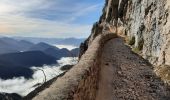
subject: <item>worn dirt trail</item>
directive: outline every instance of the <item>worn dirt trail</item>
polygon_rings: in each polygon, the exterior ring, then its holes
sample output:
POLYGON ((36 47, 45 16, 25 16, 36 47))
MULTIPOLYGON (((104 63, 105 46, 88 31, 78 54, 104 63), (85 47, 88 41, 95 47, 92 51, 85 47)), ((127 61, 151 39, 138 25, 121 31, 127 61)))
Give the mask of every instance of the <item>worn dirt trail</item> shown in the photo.
POLYGON ((111 40, 104 45, 104 50, 102 55, 102 59, 100 77, 99 87, 97 95, 96 100, 170 100, 170 94, 169 90, 161 80, 157 77, 156 76, 153 71, 152 66, 143 59, 137 55, 133 53, 129 47, 125 45, 124 44, 123 40, 119 38, 118 38, 111 40))

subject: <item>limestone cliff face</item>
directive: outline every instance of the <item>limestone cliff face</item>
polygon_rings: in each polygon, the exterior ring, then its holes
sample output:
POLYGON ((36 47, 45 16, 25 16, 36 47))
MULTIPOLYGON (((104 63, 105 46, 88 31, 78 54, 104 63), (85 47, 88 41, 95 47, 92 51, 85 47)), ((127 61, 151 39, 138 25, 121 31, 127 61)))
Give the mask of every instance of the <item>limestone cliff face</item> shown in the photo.
POLYGON ((125 4, 124 5, 126 6, 120 6, 120 10, 124 8, 121 7, 126 7, 123 11, 119 12, 123 15, 120 16, 120 20, 121 18, 123 23, 124 24, 120 25, 124 27, 124 35, 131 39, 132 39, 133 36, 135 40, 134 47, 135 48, 142 51, 142 56, 147 59, 153 64, 155 65, 159 65, 163 64, 170 65, 170 39, 170 20, 169 14, 170 10, 169 8, 170 2, 165 0, 130 0, 125 4))
POLYGON ((135 51, 140 52, 140 53, 144 58, 149 60, 152 64, 159 66, 160 65, 170 65, 170 15, 169 17, 170 9, 170 1, 168 0, 106 0, 105 6, 103 10, 103 13, 98 22, 94 24, 92 31, 92 33, 88 39, 83 45, 86 45, 86 49, 91 42, 98 34, 104 34, 108 32, 115 32, 122 36, 124 36, 128 41, 135 51))

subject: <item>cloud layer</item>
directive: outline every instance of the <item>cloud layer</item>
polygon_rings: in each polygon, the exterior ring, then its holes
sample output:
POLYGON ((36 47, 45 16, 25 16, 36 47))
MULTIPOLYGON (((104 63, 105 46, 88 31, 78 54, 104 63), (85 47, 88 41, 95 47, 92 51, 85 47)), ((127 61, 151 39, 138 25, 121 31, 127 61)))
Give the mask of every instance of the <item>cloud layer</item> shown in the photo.
POLYGON ((63 72, 63 71, 60 70, 61 66, 69 64, 76 64, 77 62, 73 58, 69 57, 64 57, 66 58, 60 58, 62 59, 58 60, 59 65, 52 65, 54 66, 45 65, 42 67, 36 68, 38 67, 32 67, 33 71, 34 69, 35 71, 33 75, 33 79, 28 79, 28 80, 22 77, 15 78, 11 79, 5 80, 0 79, 0 92, 13 93, 17 93, 23 96, 25 96, 36 88, 38 86, 34 86, 39 83, 40 84, 42 84, 44 81, 44 75, 42 71, 37 69, 42 69, 44 72, 46 76, 47 80, 49 80, 55 77, 63 72))
POLYGON ((14 35, 21 36, 25 36, 46 37, 87 37, 90 33, 91 27, 93 22, 97 20, 101 12, 101 9, 103 5, 104 0, 94 0, 96 1, 90 0, 39 0, 1 0, 0 3, 0 31, 1 35, 16 36, 14 35))

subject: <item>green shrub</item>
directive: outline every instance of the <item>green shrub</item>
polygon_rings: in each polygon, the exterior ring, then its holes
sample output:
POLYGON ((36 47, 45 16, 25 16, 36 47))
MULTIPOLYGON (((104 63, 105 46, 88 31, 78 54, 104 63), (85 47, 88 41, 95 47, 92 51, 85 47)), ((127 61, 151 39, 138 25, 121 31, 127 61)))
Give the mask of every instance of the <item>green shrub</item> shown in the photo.
POLYGON ((128 44, 130 45, 134 45, 135 43, 135 37, 134 36, 130 39, 128 44))
POLYGON ((133 47, 135 48, 132 48, 132 51, 138 54, 140 53, 140 51, 137 47, 133 47))
POLYGON ((144 42, 143 38, 142 40, 140 40, 138 45, 138 49, 140 52, 143 48, 144 42))

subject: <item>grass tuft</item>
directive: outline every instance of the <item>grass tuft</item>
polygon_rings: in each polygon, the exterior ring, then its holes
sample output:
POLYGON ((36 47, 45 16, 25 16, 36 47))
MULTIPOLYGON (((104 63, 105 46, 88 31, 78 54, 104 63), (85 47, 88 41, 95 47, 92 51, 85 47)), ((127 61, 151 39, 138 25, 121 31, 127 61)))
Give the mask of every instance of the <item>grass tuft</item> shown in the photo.
POLYGON ((139 41, 138 48, 139 51, 143 50, 144 40, 143 39, 139 41))
POLYGON ((134 45, 135 43, 135 37, 134 36, 129 40, 128 44, 130 45, 134 45))

